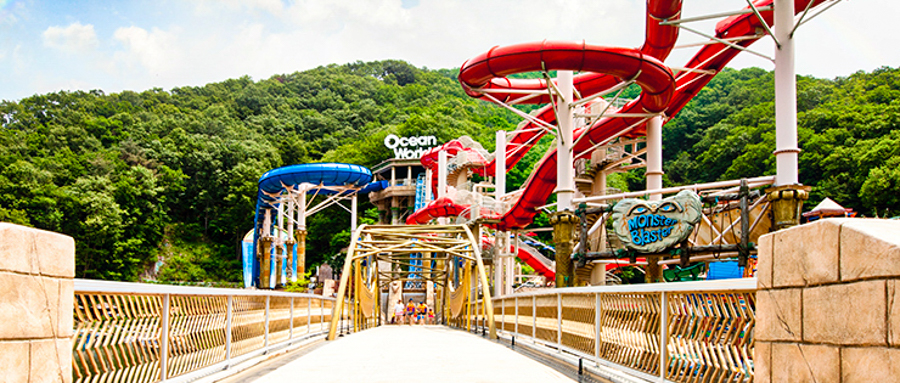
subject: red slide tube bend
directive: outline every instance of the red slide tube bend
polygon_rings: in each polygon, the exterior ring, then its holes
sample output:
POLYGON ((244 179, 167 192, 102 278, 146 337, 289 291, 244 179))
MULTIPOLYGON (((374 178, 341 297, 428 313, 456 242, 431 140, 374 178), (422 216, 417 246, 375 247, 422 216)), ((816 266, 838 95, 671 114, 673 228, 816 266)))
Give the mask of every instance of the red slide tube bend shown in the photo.
MULTIPOLYGON (((514 45, 503 49, 494 49, 467 62, 463 69, 474 68, 478 70, 466 75, 460 74, 460 82, 471 88, 480 80, 495 83, 496 77, 540 67, 542 61, 547 69, 606 71, 612 76, 621 76, 636 65, 645 68, 656 68, 657 60, 638 52, 639 65, 633 61, 634 55, 629 58, 619 56, 628 50, 591 46, 581 43, 544 43, 514 45), (603 64, 585 63, 598 57, 606 59, 614 58, 626 68, 609 68, 603 64), (581 45, 582 57, 577 57, 581 45)), ((654 74, 640 82, 644 91, 641 96, 624 107, 621 113, 665 112, 670 118, 684 107, 713 77, 704 73, 686 72, 675 79, 674 89, 669 87, 654 74)), ((556 186, 556 151, 552 150, 538 164, 524 186, 524 191, 511 209, 502 217, 498 229, 505 230, 523 228, 532 222, 538 207, 544 205, 556 186)), ((585 156, 590 153, 581 153, 594 144, 624 133, 630 136, 645 134, 642 120, 635 118, 605 118, 589 127, 575 132, 575 152, 585 156)), ((739 41, 738 45, 746 47, 759 39, 757 32, 762 26, 761 22, 753 13, 728 17, 716 25, 716 37, 723 38, 754 36, 758 38, 739 41)), ((741 51, 720 43, 705 44, 685 67, 696 69, 719 71, 741 51)), ((795 0, 795 10, 801 13, 811 1, 814 8, 825 0, 795 0)), ((407 221, 423 223, 439 216, 428 214, 419 216, 417 212, 407 221)), ((761 11, 764 21, 772 25, 772 11, 761 11)), ((772 0, 755 1, 757 8, 773 4, 772 0)), ((664 2, 650 0, 647 9, 664 2)), ((662 70, 668 73, 668 69, 663 66, 662 70)))

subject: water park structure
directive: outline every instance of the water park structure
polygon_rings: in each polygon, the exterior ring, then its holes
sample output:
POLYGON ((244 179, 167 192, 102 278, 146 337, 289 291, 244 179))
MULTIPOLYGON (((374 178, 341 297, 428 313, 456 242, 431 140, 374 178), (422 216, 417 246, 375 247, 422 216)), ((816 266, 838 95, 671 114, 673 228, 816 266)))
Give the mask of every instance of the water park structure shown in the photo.
POLYGON ((381 190, 385 187, 386 182, 372 182, 371 170, 358 165, 335 163, 317 163, 286 166, 268 171, 260 177, 255 216, 255 227, 245 238, 243 257, 245 287, 273 288, 297 281, 297 277, 305 272, 305 260, 306 218, 330 206, 337 205, 349 211, 351 215, 351 230, 356 231, 358 196, 381 190), (327 196, 325 200, 313 206, 317 195, 327 196), (351 201, 349 208, 340 203, 347 200, 351 201))
MULTIPOLYGON (((681 0, 647 0, 645 42, 638 48, 621 48, 577 42, 545 41, 496 47, 463 62, 458 79, 467 95, 507 108, 524 119, 514 132, 497 131, 493 153, 467 136, 441 144, 426 137, 390 137, 385 143, 397 157, 370 170, 360 165, 332 163, 293 165, 272 170, 260 176, 254 224, 244 256, 246 289, 212 289, 76 280, 68 293, 64 289, 74 270, 36 270, 0 262, 0 269, 17 268, 11 278, 50 281, 58 295, 59 307, 32 311, 51 316, 52 332, 27 329, 28 356, 48 339, 64 344, 57 368, 63 377, 69 367, 74 381, 190 381, 233 372, 254 359, 323 340, 334 341, 265 375, 262 380, 319 379, 354 376, 347 363, 366 374, 358 379, 397 379, 396 362, 437 364, 439 381, 461 376, 475 359, 492 362, 472 375, 492 381, 566 381, 565 377, 514 374, 534 360, 501 365, 502 352, 516 350, 570 372, 571 381, 660 382, 896 381, 900 348, 900 312, 892 297, 900 291, 900 221, 824 217, 828 214, 852 214, 837 205, 823 204, 814 223, 800 225, 802 205, 810 189, 799 178, 793 32, 840 0, 748 0, 746 7, 723 14, 682 18, 681 0), (735 56, 745 51, 775 63, 776 121, 776 174, 701 184, 663 187, 662 128, 735 56), (335 296, 277 291, 304 271, 306 217, 334 204, 350 211, 352 234, 335 296), (392 304, 417 293, 434 309, 438 326, 387 326, 392 304), (519 190, 507 191, 506 174, 546 134, 555 140, 519 190), (623 192, 606 187, 608 174, 646 167, 646 190, 623 192), (693 57, 682 67, 664 63, 684 30, 703 37, 693 57), (366 194, 381 210, 378 224, 357 225, 357 197, 366 194), (551 281, 517 290, 517 258, 551 281), (644 270, 646 283, 620 284, 606 272, 628 265, 644 270), (397 340, 441 343, 441 349, 403 349, 404 359, 383 354, 397 340), (777 44, 774 59, 750 49, 752 43, 770 37, 777 44), (720 20, 709 34, 688 26, 698 20, 720 20), (538 230, 553 231, 553 244, 544 244, 528 235, 538 230), (475 338, 474 334, 491 340, 456 350, 460 337, 475 338), (620 99, 624 88, 637 84, 642 94, 633 100, 620 99), (529 228, 540 213, 549 215, 550 228, 529 228), (514 107, 519 103, 544 105, 529 115, 514 107), (540 72, 540 79, 509 78, 523 72, 540 72), (74 323, 62 321, 70 306, 75 314, 74 323), (312 368, 301 361, 320 363, 312 368)), ((75 257, 70 237, 0 224, 0 236, 16 236, 57 245, 20 250, 34 257, 75 257)))

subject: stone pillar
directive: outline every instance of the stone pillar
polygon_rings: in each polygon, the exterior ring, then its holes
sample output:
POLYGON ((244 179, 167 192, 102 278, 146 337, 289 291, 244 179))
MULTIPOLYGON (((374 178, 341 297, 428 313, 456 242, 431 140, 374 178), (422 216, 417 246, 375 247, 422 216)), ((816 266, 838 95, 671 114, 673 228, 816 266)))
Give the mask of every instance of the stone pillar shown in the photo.
MULTIPOLYGON (((605 150, 595 150, 592 154, 591 161, 592 165, 599 168, 594 176, 591 193, 591 196, 597 196, 606 195, 607 185, 607 173, 602 165, 607 151, 605 150)), ((601 252, 606 250, 607 244, 606 238, 607 236, 605 223, 600 226, 594 233, 589 235, 588 242, 589 251, 594 251, 601 252)), ((606 264, 598 263, 600 264, 594 264, 591 270, 591 276, 590 285, 606 285, 606 264)), ((599 214, 598 219, 602 219, 602 214, 599 214)))
POLYGON ((275 250, 275 287, 283 286, 285 282, 283 276, 282 270, 284 266, 285 256, 285 251, 283 243, 276 245, 275 250))
POLYGON ((606 263, 595 263, 591 271, 591 278, 590 283, 592 286, 605 285, 606 283, 606 263))
POLYGON ((799 225, 803 203, 809 196, 810 186, 794 185, 787 185, 773 187, 765 190, 768 200, 771 201, 774 218, 773 226, 775 230, 779 230, 794 226, 799 225))
POLYGON ((294 240, 288 240, 285 242, 286 252, 286 256, 285 260, 286 266, 286 283, 296 282, 297 277, 294 273, 293 268, 293 250, 296 243, 294 240))
POLYGON ((75 242, 70 236, 0 222, 0 367, 0 382, 72 382, 72 347, 74 303, 75 242))
POLYGON ((758 286, 756 311, 755 350, 755 382, 895 382, 900 374, 900 298, 900 221, 872 219, 825 219, 761 236, 759 243, 758 286))
POLYGON ((576 285, 574 266, 571 256, 573 252, 573 234, 579 218, 570 211, 563 211, 552 214, 548 222, 553 226, 553 237, 556 250, 556 287, 571 287, 576 285))
POLYGON ((400 225, 400 206, 401 206, 400 202, 399 197, 395 196, 391 198, 391 225, 400 225))
POLYGON ((295 237, 297 241, 297 277, 301 278, 305 277, 305 262, 306 246, 307 230, 296 230, 295 233, 295 237))
POLYGON ((257 288, 266 289, 270 288, 271 264, 271 248, 273 240, 273 237, 261 237, 259 240, 261 252, 258 256, 260 264, 259 284, 257 288))

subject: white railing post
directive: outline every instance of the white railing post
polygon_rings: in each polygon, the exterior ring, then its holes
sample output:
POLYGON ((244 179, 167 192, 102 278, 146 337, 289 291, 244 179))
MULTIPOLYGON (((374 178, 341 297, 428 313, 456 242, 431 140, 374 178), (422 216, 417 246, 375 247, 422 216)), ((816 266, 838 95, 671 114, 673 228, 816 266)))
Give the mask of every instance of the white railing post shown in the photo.
POLYGON ((667 292, 660 292, 660 326, 659 330, 660 334, 660 351, 659 370, 660 382, 665 382, 667 359, 667 325, 668 317, 667 296, 667 292))
POLYGON ((294 299, 292 296, 290 299, 290 316, 289 335, 289 339, 293 339, 294 325, 294 299))
POLYGON ((226 324, 226 332, 225 336, 226 342, 225 348, 226 354, 225 358, 228 362, 231 358, 232 337, 233 319, 233 296, 228 294, 227 299, 226 324))
POLYGON ((312 298, 307 297, 307 335, 311 335, 311 302, 312 298))
MULTIPOLYGON (((322 331, 325 329, 325 325, 324 304, 325 300, 323 296, 320 301, 320 331, 322 331)), ((333 308, 331 312, 334 312, 333 308)))
POLYGON ((536 339, 536 319, 537 315, 536 310, 536 296, 532 294, 532 317, 533 321, 532 330, 532 336, 533 340, 536 339))
POLYGON ((561 352, 562 342, 562 307, 561 294, 557 294, 557 337, 558 351, 561 352))
POLYGON ((601 338, 602 325, 601 297, 600 293, 596 293, 595 297, 595 356, 598 360, 600 357, 600 353, 601 343, 602 337, 601 338))
POLYGON ((270 306, 270 296, 266 296, 265 306, 265 310, 264 333, 264 347, 269 347, 269 328, 270 306))
POLYGON ((513 298, 516 299, 514 300, 515 306, 514 311, 515 309, 515 318, 514 331, 517 335, 518 334, 519 330, 518 321, 519 323, 519 314, 518 297, 513 298))
POLYGON ((161 317, 160 349, 160 380, 163 381, 167 379, 168 353, 170 318, 170 294, 165 294, 163 297, 163 303, 161 317))

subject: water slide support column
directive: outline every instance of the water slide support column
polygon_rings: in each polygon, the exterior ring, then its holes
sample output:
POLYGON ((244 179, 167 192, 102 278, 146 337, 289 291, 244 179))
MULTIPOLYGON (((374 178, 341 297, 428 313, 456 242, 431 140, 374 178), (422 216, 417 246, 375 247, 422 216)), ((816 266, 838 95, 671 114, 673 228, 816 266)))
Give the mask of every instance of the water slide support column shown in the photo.
POLYGON ((298 246, 296 271, 297 269, 297 276, 301 277, 305 276, 305 260, 306 248, 305 244, 307 235, 306 220, 306 205, 307 189, 302 187, 299 189, 297 215, 297 238, 298 246))
POLYGON ((285 257, 285 226, 284 217, 286 213, 285 208, 285 202, 283 198, 279 203, 277 210, 277 222, 276 245, 276 254, 274 276, 275 286, 280 286, 284 285, 284 275, 282 271, 284 265, 285 257))
POLYGON ((426 168, 425 187, 425 193, 426 195, 424 200, 426 204, 430 201, 434 199, 433 195, 432 184, 433 173, 431 169, 426 168))
MULTIPOLYGON (((647 154, 646 187, 647 190, 657 190, 662 188, 663 165, 662 146, 662 125, 663 123, 662 116, 657 116, 650 119, 647 125, 647 154)), ((662 200, 662 193, 654 193, 649 196, 649 200, 654 201, 662 200)))
POLYGON ((550 224, 554 226, 553 234, 556 250, 556 288, 576 286, 574 270, 574 264, 571 258, 573 250, 573 236, 575 225, 578 219, 574 214, 574 209, 572 201, 575 193, 574 181, 573 148, 573 131, 574 125, 573 110, 571 106, 573 99, 573 71, 558 71, 557 86, 560 93, 557 99, 558 126, 557 147, 557 187, 555 191, 557 198, 557 212, 550 217, 550 224))
MULTIPOLYGON (((447 151, 441 150, 438 154, 438 171, 437 175, 438 179, 438 183, 437 198, 442 198, 446 196, 447 190, 447 179, 448 173, 447 164, 448 160, 447 151)), ((446 224, 447 218, 439 218, 438 220, 440 224, 446 224)))
POLYGON ((354 193, 351 198, 351 216, 350 220, 351 234, 352 236, 355 232, 357 227, 358 221, 358 194, 354 193))
MULTIPOLYGON (((508 286, 512 283, 508 278, 508 272, 504 271, 510 267, 511 260, 508 255, 508 234, 497 230, 495 241, 496 256, 494 261, 495 277, 495 285, 494 296, 500 296, 510 293, 508 286)), ((500 130, 495 133, 495 175, 494 179, 495 185, 495 199, 498 207, 501 200, 506 192, 506 154, 507 142, 506 131, 500 130)))
POLYGON ((292 193, 289 193, 287 200, 287 210, 286 214, 287 218, 287 232, 288 238, 286 242, 286 282, 296 282, 296 274, 294 269, 293 254, 297 235, 295 231, 295 219, 294 219, 296 207, 296 202, 292 193))
POLYGON ((494 245, 494 254, 492 262, 493 276, 493 293, 495 297, 503 295, 503 260, 505 256, 503 249, 503 245, 502 232, 498 230, 495 232, 494 245))
POLYGON ((448 159, 447 152, 442 150, 438 155, 438 189, 437 194, 438 198, 442 198, 446 195, 447 189, 447 163, 448 159))
MULTIPOLYGON (((505 279, 504 290, 505 288, 505 294, 513 294, 513 286, 515 279, 515 271, 516 261, 517 252, 511 252, 507 258, 506 256, 505 270, 506 274, 505 279)), ((510 232, 504 232, 504 249, 510 249, 512 246, 510 232)))
POLYGON ((259 239, 261 245, 260 248, 261 250, 259 256, 260 267, 259 282, 259 288, 266 289, 271 287, 270 281, 271 271, 271 248, 273 240, 271 233, 271 209, 265 209, 265 216, 262 230, 262 234, 259 239))
POLYGON ((775 69, 776 149, 774 153, 776 160, 776 178, 774 187, 765 190, 773 205, 774 226, 778 229, 794 226, 799 224, 803 201, 807 199, 810 188, 799 183, 798 160, 800 150, 798 146, 796 94, 796 79, 794 61, 794 45, 793 36, 795 7, 793 0, 774 0, 774 35, 778 43, 775 54, 775 69))
POLYGON ((558 71, 557 85, 561 94, 557 103, 559 116, 557 116, 558 124, 557 151, 557 186, 556 190, 557 200, 557 211, 561 212, 565 210, 574 211, 572 200, 575 193, 573 155, 573 128, 574 122, 573 111, 570 106, 573 100, 573 73, 569 71, 558 71))
MULTIPOLYGON (((591 163, 592 167, 597 167, 592 186, 591 195, 594 196, 606 195, 607 189, 607 181, 608 171, 605 164, 604 164, 608 153, 608 149, 598 149, 591 153, 591 163)), ((601 225, 599 229, 589 237, 589 247, 588 251, 595 251, 600 252, 605 251, 607 242, 605 239, 607 236, 605 225, 601 225)), ((605 264, 594 264, 591 270, 591 274, 590 285, 606 285, 606 269, 605 264)), ((589 113, 601 113, 607 105, 607 103, 598 101, 591 104, 589 113)))

